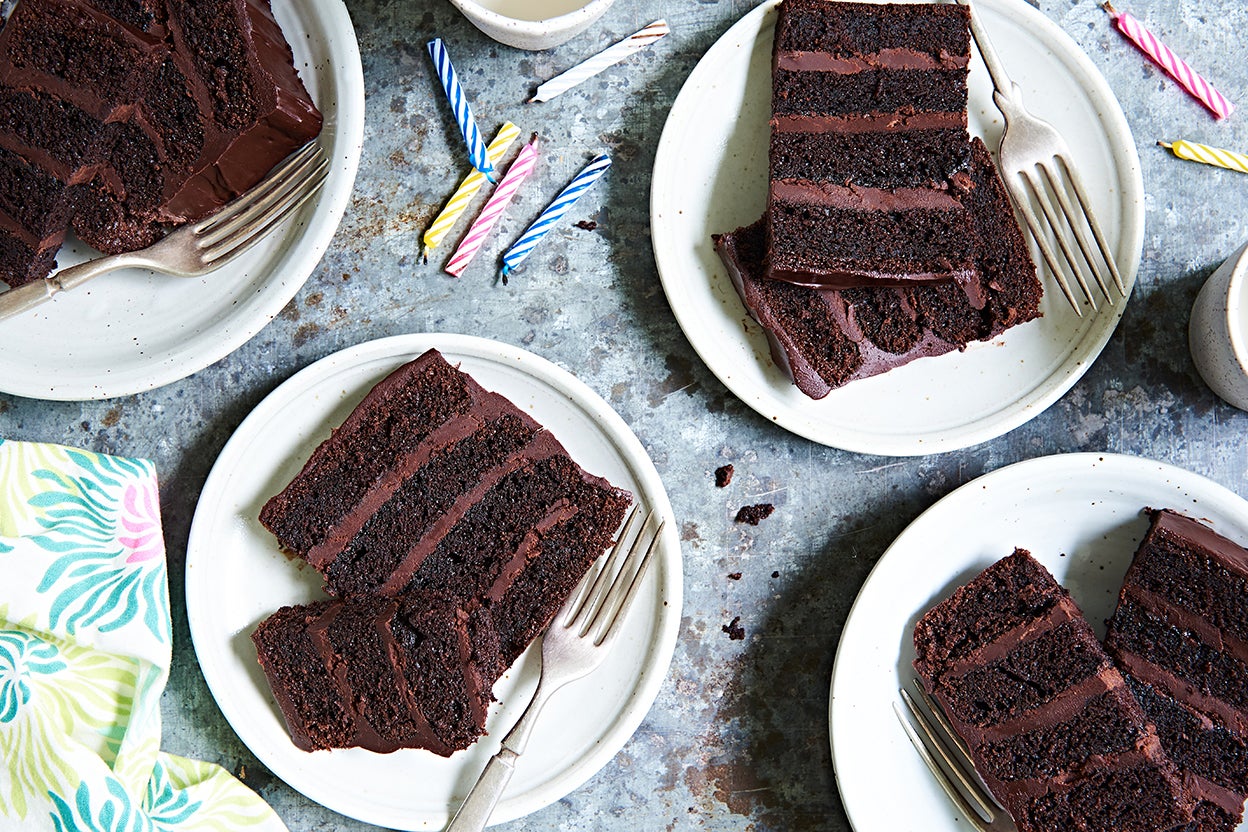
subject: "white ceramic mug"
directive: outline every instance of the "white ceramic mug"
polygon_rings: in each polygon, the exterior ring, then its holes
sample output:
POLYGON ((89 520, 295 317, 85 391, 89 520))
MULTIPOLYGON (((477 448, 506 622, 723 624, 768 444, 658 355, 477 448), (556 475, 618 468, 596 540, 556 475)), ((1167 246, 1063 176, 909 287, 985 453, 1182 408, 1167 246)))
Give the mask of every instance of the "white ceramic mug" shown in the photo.
POLYGON ((507 45, 531 51, 547 49, 561 44, 585 30, 608 9, 614 0, 450 0, 476 27, 495 40, 507 45))
POLYGON ((1204 284, 1194 304, 1189 325, 1189 347, 1198 371, 1212 390, 1229 403, 1242 410, 1248 411, 1248 243, 1224 262, 1204 284))

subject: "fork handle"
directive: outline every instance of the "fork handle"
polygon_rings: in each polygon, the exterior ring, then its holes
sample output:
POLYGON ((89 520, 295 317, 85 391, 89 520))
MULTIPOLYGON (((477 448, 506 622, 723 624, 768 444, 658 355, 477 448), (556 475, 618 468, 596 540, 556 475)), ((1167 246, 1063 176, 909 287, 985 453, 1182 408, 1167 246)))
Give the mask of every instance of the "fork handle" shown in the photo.
POLYGON ((484 829, 506 786, 514 773, 515 762, 519 755, 505 747, 490 760, 466 799, 444 832, 475 832, 484 829))
MULTIPOLYGON (((993 99, 1003 99, 1007 102, 1012 102, 1019 93, 1019 88, 1012 82, 992 45, 987 33, 979 22, 970 0, 956 0, 959 4, 971 9, 970 22, 971 33, 990 75, 996 93, 993 99)), ((997 100, 999 107, 1002 101, 997 100)))
POLYGON ((74 288, 102 274, 130 267, 148 267, 152 264, 145 258, 131 254, 121 254, 91 260, 62 270, 41 280, 0 293, 0 321, 36 308, 60 293, 74 288))
POLYGON ((539 713, 550 695, 557 687, 551 687, 540 680, 531 702, 515 725, 502 741, 502 749, 493 756, 444 832, 477 832, 485 828, 494 809, 514 772, 515 762, 524 751, 539 713))

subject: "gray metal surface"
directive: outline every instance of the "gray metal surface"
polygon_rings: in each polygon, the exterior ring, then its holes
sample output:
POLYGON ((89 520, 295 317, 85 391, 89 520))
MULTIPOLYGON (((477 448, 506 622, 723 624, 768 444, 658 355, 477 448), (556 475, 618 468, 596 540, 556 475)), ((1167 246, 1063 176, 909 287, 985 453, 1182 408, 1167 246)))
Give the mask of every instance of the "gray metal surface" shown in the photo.
MULTIPOLYGON (((1153 143, 1180 137, 1248 152, 1248 111, 1218 122, 1122 40, 1094 1, 1044 0, 1040 7, 1086 49, 1120 98, 1138 143, 1147 195, 1144 262, 1125 320, 1090 372, 1051 409, 1003 438, 959 452, 902 461, 832 450, 785 433, 736 400, 701 364, 674 321, 658 282, 649 243, 648 198, 651 165, 666 114, 683 81, 704 50, 755 3, 741 0, 619 0, 591 31, 548 53, 527 54, 489 42, 447 4, 433 0, 348 0, 363 52, 368 108, 364 158, 352 203, 327 257, 282 315, 236 353, 189 378, 151 393, 102 402, 52 403, 0 395, 0 435, 152 458, 160 474, 176 634, 172 678, 163 701, 166 750, 241 771, 295 831, 366 828, 315 805, 267 773, 225 724, 198 671, 185 620, 181 571, 194 504, 213 461, 235 427, 263 397, 298 369, 341 348, 379 337, 418 331, 468 332, 523 346, 571 370, 608 400, 641 438, 666 482, 682 532, 686 587, 682 631, 669 677, 642 728, 607 767, 569 797, 502 830, 846 830, 826 739, 828 683, 839 632, 861 581, 894 537, 934 500, 980 474, 1029 457, 1078 450, 1123 452, 1169 461, 1248 495, 1248 416, 1220 402, 1197 377, 1185 341, 1189 308, 1205 276, 1248 237, 1248 176, 1180 162, 1153 143), (542 134, 548 155, 482 255, 491 260, 597 149, 609 150, 616 166, 504 287, 478 262, 458 282, 419 262, 419 237, 463 170, 463 155, 423 45, 434 33, 448 41, 480 122, 491 129, 506 118, 542 134), (645 54, 548 104, 522 105, 536 84, 660 16, 674 33, 645 54), (731 522, 738 506, 771 501, 778 510, 756 527, 731 522), (716 490, 711 471, 728 461, 737 468, 731 487, 716 490), (598 222, 594 232, 571 227, 578 219, 598 222)), ((1247 111, 1248 72, 1242 56, 1248 8, 1236 0, 1137 0, 1128 7, 1247 111)))

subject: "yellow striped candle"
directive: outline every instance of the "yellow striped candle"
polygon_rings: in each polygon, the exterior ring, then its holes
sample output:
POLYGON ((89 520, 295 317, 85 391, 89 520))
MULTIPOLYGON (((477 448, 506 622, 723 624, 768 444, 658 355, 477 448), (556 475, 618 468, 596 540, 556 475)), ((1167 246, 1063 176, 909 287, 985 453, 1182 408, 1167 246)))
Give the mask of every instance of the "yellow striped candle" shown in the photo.
MULTIPOLYGON (((436 248, 462 215, 470 202, 487 180, 486 176, 479 171, 474 169, 461 183, 423 236, 423 257, 427 261, 430 253, 436 248)), ((510 122, 505 122, 487 148, 487 158, 490 164, 496 168, 509 147, 520 134, 520 129, 510 122)))
POLYGON ((1244 173, 1248 173, 1248 155, 1205 145, 1181 140, 1172 143, 1158 142, 1161 147, 1168 149, 1177 157, 1244 173))

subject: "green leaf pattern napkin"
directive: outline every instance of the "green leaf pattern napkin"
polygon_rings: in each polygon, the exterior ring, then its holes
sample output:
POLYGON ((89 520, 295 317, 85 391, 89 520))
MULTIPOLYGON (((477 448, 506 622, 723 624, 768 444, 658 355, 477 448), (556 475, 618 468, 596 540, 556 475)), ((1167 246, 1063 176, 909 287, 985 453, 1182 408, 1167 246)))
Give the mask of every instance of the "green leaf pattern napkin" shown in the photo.
POLYGON ((151 462, 96 454, 61 446, 0 440, 0 760, 0 828, 103 832, 188 832, 192 830, 285 830, 285 826, 259 797, 219 766, 161 753, 160 695, 166 685, 171 659, 171 625, 166 566, 155 472, 151 462))

